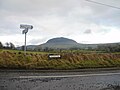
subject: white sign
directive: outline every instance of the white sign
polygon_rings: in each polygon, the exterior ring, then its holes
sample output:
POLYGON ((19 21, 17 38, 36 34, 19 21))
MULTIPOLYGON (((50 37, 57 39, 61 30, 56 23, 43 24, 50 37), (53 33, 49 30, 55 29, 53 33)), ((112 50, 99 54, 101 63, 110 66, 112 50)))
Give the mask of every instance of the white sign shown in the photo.
POLYGON ((58 55, 51 55, 48 57, 53 58, 60 58, 62 56, 58 55))
POLYGON ((49 54, 48 57, 49 61, 51 59, 61 59, 61 55, 59 55, 49 54))
POLYGON ((20 27, 22 29, 33 29, 33 26, 31 25, 25 25, 21 24, 20 27))

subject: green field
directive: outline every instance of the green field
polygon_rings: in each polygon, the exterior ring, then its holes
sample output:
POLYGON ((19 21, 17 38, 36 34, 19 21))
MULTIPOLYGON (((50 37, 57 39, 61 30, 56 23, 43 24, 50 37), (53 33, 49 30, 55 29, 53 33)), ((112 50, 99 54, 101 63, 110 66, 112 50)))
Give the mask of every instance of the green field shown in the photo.
POLYGON ((0 68, 3 69, 73 69, 90 68, 98 68, 115 67, 120 67, 120 53, 106 53, 91 51, 69 51, 59 52, 57 53, 61 55, 61 59, 53 59, 49 60, 48 58, 48 54, 51 54, 51 52, 33 52, 27 51, 27 52, 25 56, 23 51, 13 50, 0 50, 0 68))

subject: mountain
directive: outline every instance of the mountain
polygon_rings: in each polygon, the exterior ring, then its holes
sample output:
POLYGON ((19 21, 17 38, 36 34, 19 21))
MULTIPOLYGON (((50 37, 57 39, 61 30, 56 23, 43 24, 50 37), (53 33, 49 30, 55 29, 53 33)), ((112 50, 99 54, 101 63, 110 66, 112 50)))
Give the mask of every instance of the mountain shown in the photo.
MULTIPOLYGON (((40 45, 29 45, 27 46, 27 50, 37 50, 52 49, 95 49, 99 47, 100 48, 104 46, 104 47, 108 46, 106 47, 111 46, 117 47, 116 46, 120 45, 120 43, 112 43, 98 44, 82 44, 78 43, 74 40, 62 37, 57 37, 59 38, 53 38, 48 40, 47 42, 40 45)), ((17 49, 21 50, 24 48, 22 47, 17 47, 17 49)))
POLYGON ((82 44, 78 43, 74 40, 62 37, 57 37, 59 38, 53 38, 49 40, 45 43, 38 46, 37 49, 40 49, 38 48, 43 49, 47 48, 58 49, 64 49, 77 48, 85 48, 83 49, 90 47, 94 48, 97 47, 96 45, 92 44, 82 44))
POLYGON ((79 44, 75 41, 74 40, 62 37, 57 37, 59 38, 54 38, 49 40, 45 43, 38 46, 38 48, 42 48, 43 49, 47 47, 48 48, 57 49, 57 48, 61 49, 65 49, 73 47, 79 44))
POLYGON ((46 44, 50 44, 61 45, 66 45, 71 44, 69 45, 74 45, 79 44, 77 42, 71 39, 66 38, 62 37, 58 38, 54 38, 47 41, 46 44))

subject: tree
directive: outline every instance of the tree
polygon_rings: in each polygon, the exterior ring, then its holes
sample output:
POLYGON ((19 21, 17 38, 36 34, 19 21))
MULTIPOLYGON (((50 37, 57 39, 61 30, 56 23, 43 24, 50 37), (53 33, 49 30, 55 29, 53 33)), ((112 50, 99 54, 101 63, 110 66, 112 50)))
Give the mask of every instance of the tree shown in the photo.
POLYGON ((6 44, 6 48, 9 48, 9 43, 8 42, 4 43, 6 44))
POLYGON ((10 48, 11 49, 15 49, 15 45, 14 44, 10 42, 9 44, 10 48))
POLYGON ((22 51, 23 49, 23 52, 25 47, 24 44, 21 48, 22 51))
POLYGON ((0 43, 0 49, 4 48, 3 47, 3 45, 1 41, 0 43))
POLYGON ((97 51, 98 50, 99 50, 107 52, 120 52, 120 45, 118 44, 107 44, 105 45, 98 45, 97 51))
POLYGON ((45 52, 48 52, 49 50, 48 46, 47 48, 46 46, 44 49, 45 52))

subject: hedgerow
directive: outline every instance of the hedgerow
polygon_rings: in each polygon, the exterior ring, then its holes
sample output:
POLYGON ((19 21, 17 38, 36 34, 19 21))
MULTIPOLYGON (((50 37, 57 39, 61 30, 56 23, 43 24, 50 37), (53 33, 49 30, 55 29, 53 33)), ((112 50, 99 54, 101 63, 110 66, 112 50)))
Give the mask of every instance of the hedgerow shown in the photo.
POLYGON ((120 67, 120 54, 118 53, 85 53, 87 54, 83 53, 60 53, 61 57, 61 59, 53 59, 49 60, 48 58, 48 54, 47 53, 43 54, 29 53, 28 52, 25 56, 23 52, 17 52, 5 51, 1 51, 0 54, 0 68, 15 69, 74 69, 87 68, 91 68, 108 67, 120 67))

